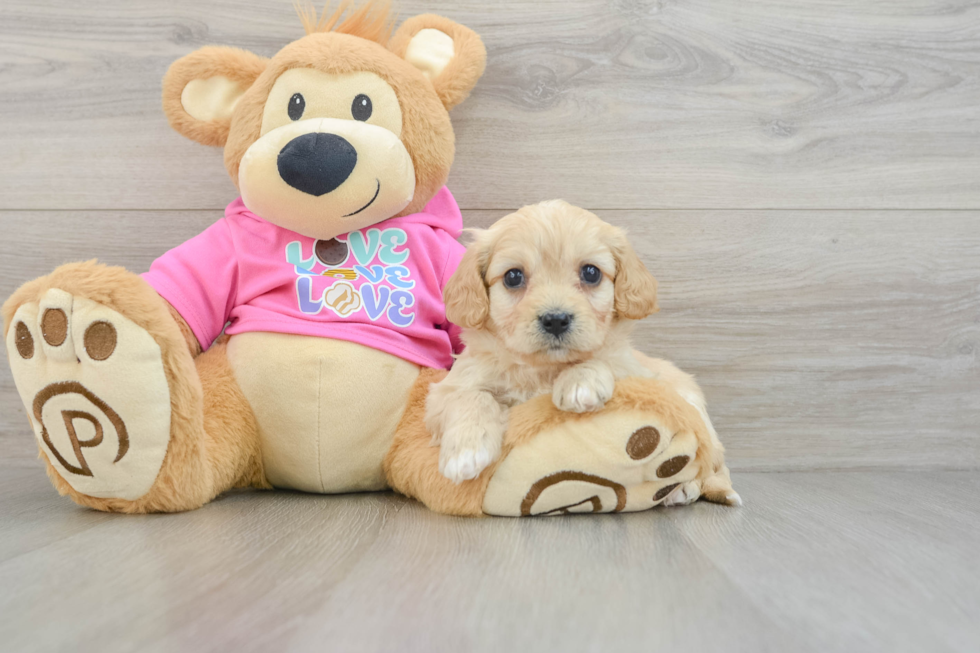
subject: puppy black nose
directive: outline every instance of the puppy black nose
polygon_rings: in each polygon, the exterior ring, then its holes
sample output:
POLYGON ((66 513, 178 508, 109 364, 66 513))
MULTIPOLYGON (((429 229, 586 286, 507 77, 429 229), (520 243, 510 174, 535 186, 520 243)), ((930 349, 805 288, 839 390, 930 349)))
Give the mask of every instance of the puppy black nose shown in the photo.
POLYGON ((347 140, 335 134, 327 133, 309 133, 297 137, 286 144, 279 153, 277 163, 280 176, 290 186, 302 192, 318 197, 333 191, 346 181, 355 167, 357 160, 356 150, 347 140))
POLYGON ((568 313, 549 313, 538 317, 542 329, 553 336, 557 337, 566 332, 571 324, 572 316, 568 313))

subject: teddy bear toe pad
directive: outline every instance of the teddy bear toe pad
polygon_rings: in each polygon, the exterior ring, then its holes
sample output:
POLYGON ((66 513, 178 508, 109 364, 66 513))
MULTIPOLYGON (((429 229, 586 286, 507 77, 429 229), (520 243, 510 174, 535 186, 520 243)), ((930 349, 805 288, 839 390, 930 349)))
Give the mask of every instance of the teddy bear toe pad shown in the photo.
POLYGON ((57 289, 49 289, 39 302, 21 305, 16 312, 7 335, 7 350, 14 379, 41 449, 58 474, 78 492, 93 497, 134 500, 146 494, 152 487, 166 454, 170 433, 170 394, 160 349, 149 333, 119 313, 97 303, 57 289))
POLYGON ((695 491, 697 439, 687 431, 674 432, 652 411, 628 410, 597 414, 587 419, 572 419, 538 434, 526 444, 515 447, 496 469, 488 485, 483 505, 484 512, 492 515, 519 516, 638 511, 681 499, 689 499, 690 489, 695 491))

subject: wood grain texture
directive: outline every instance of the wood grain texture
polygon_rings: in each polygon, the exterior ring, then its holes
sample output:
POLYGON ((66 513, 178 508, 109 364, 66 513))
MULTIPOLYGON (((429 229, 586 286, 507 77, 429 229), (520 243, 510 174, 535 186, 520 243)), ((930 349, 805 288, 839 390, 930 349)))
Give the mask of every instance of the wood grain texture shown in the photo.
MULTIPOLYGON (((453 112, 460 146, 451 181, 464 208, 499 208, 560 196, 583 206, 611 208, 980 208, 980 6, 971 0, 812 1, 604 0, 470 1, 401 0, 403 17, 435 9, 479 31, 489 47, 489 69, 471 100, 453 112)), ((289 3, 252 0, 93 1, 5 0, 0 7, 0 209, 221 209, 235 194, 217 152, 186 141, 170 131, 160 109, 160 80, 171 61, 205 44, 230 44, 270 55, 302 33, 289 3)))
POLYGON ((705 504, 616 516, 515 519, 461 519, 435 515, 414 502, 385 494, 331 497, 286 493, 237 493, 191 513, 147 517, 108 515, 87 511, 55 496, 41 470, 0 469, 0 642, 15 651, 331 650, 358 651, 636 651, 681 650, 730 653, 768 651, 975 651, 980 645, 980 576, 973 545, 980 535, 977 474, 964 472, 736 474, 735 483, 747 503, 741 510, 705 504))
MULTIPOLYGON (((977 469, 980 461, 980 212, 859 211, 855 212, 768 211, 602 211, 603 218, 629 229, 633 244, 660 282, 661 312, 639 324, 634 344, 648 353, 673 360, 700 378, 734 470, 757 470, 874 467, 977 469)), ((94 257, 142 272, 158 254, 203 230, 220 212, 150 212, 0 212, 0 233, 18 233, 18 239, 0 243, 0 296, 6 297, 23 281, 45 273, 63 262, 94 257)), ((26 462, 37 453, 6 364, 0 367, 0 458, 26 462)), ((487 226, 505 212, 466 211, 468 226, 487 226)))

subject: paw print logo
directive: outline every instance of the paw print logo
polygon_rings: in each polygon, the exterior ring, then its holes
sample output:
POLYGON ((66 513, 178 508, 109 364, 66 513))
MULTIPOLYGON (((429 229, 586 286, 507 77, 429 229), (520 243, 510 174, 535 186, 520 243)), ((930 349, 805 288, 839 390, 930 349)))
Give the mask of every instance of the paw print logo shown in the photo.
MULTIPOLYGON (((624 485, 614 469, 598 470, 600 474, 578 470, 565 469, 539 478, 531 486, 520 505, 520 516, 552 515, 578 513, 622 512, 627 506, 627 498, 631 488, 624 485)), ((655 475, 657 480, 649 484, 659 488, 653 494, 651 502, 655 505, 665 501, 682 483, 673 478, 685 470, 692 459, 683 449, 670 449, 675 433, 662 437, 659 429, 652 425, 645 425, 633 431, 625 444, 623 451, 630 461, 650 467, 650 473, 655 475)))
POLYGON ((362 302, 361 298, 357 291, 349 284, 345 282, 339 282, 332 285, 324 294, 324 300, 327 306, 337 314, 342 317, 346 317, 352 314, 361 308, 362 302))
POLYGON ((568 514, 579 512, 620 512, 626 507, 627 491, 623 485, 603 477, 578 471, 562 471, 542 478, 533 484, 521 503, 520 516, 568 514), (542 495, 553 495, 540 502, 544 504, 550 503, 557 499, 560 506, 535 509, 542 495))

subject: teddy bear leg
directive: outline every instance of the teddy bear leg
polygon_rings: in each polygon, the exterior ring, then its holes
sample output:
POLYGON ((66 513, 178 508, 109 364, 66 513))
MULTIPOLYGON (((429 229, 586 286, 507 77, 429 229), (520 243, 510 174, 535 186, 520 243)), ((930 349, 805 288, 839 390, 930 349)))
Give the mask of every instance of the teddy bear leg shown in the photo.
POLYGON ((679 485, 664 501, 665 506, 685 505, 694 502, 701 496, 707 501, 732 506, 742 506, 742 498, 733 488, 729 471, 724 461, 724 448, 707 412, 704 394, 693 376, 682 371, 669 361, 653 358, 634 350, 634 354, 642 364, 653 372, 655 377, 672 387, 681 397, 695 408, 703 421, 710 441, 702 450, 710 453, 707 463, 713 469, 713 473, 705 479, 679 485))
MULTIPOLYGON (((195 361, 167 303, 136 274, 92 262, 63 265, 49 275, 25 284, 3 305, 4 333, 11 369, 54 486, 77 503, 100 510, 131 513, 174 512, 198 507, 235 482, 227 480, 233 473, 218 474, 216 470, 251 469, 246 465, 234 465, 224 454, 213 460, 208 448, 219 450, 227 438, 217 438, 211 448, 204 426, 216 418, 205 415, 206 400, 195 361)), ((208 370, 206 376, 211 393, 221 377, 208 370)), ((221 355, 220 351, 202 361, 202 369, 221 355)))
POLYGON ((227 357, 227 337, 223 337, 208 350, 194 359, 203 390, 204 450, 207 465, 211 472, 212 497, 232 488, 249 487, 263 489, 272 489, 263 472, 258 424, 252 408, 240 388, 227 357))
POLYGON ((602 411, 584 416, 559 411, 548 396, 538 397, 512 409, 501 457, 476 478, 456 485, 438 472, 439 453, 424 425, 425 402, 429 386, 445 377, 444 371, 424 370, 410 393, 408 404, 385 462, 385 471, 392 489, 422 502, 436 512, 465 516, 494 515, 515 516, 577 512, 620 512, 689 504, 700 498, 729 505, 741 505, 741 500, 731 486, 730 476, 697 405, 679 391, 701 394, 690 376, 679 377, 669 373, 659 380, 633 378, 620 381, 612 399, 602 411))

